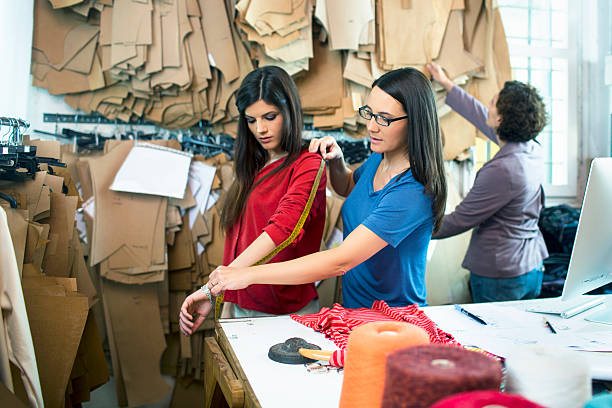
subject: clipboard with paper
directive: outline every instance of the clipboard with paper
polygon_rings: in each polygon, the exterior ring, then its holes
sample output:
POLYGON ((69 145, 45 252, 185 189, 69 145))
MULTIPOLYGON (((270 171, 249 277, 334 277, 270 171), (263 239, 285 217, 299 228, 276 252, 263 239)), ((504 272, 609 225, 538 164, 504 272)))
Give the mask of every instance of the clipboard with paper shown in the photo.
POLYGON ((179 199, 183 199, 188 178, 192 154, 187 152, 147 143, 136 143, 131 150, 116 175, 110 189, 116 191, 165 196, 179 199))

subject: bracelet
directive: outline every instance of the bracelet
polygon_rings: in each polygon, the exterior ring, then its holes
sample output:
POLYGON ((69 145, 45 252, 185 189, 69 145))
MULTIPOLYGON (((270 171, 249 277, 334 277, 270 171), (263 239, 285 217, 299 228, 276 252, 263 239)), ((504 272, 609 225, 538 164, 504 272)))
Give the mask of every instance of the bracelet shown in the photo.
POLYGON ((211 303, 214 303, 214 298, 210 290, 207 286, 207 284, 203 284, 200 289, 203 291, 211 303))

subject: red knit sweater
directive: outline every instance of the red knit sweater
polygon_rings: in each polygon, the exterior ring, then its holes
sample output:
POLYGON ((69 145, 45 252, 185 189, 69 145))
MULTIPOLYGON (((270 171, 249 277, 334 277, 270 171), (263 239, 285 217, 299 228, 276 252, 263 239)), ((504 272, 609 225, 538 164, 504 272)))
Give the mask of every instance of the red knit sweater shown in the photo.
MULTIPOLYGON (((223 264, 228 265, 254 241, 263 231, 267 232, 276 245, 282 243, 292 232, 306 204, 321 161, 320 155, 304 151, 290 167, 266 179, 251 192, 241 217, 230 229, 226 235, 223 264)), ((300 285, 251 285, 245 289, 225 292, 225 300, 237 304, 243 308, 271 314, 286 314, 296 312, 318 296, 313 283, 300 285)), ((326 175, 324 172, 308 217, 296 240, 267 263, 286 261, 316 252, 320 249, 325 220, 325 197, 326 175)), ((264 167, 256 176, 255 183, 267 174, 282 164, 283 160, 278 160, 264 167)))

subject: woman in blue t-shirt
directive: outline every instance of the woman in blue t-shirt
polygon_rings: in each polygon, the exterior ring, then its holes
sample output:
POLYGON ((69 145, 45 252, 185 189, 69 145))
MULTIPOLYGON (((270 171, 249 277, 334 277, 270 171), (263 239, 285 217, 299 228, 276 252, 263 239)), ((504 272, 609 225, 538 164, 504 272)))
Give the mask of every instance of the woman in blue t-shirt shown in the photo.
POLYGON ((417 69, 405 68, 389 72, 375 81, 366 105, 359 109, 359 114, 366 120, 373 154, 354 172, 345 165, 341 149, 332 137, 311 140, 311 152, 319 151, 328 162, 332 186, 338 194, 347 197, 342 210, 344 242, 338 247, 285 262, 242 268, 219 267, 211 274, 207 287, 215 296, 227 289, 241 289, 252 284, 301 284, 343 274, 343 304, 347 308, 370 307, 375 300, 384 300, 391 306, 403 306, 415 303, 423 305, 426 297, 425 274, 427 249, 432 233, 440 228, 445 206, 447 190, 443 167, 442 144, 434 94, 429 79, 417 69))

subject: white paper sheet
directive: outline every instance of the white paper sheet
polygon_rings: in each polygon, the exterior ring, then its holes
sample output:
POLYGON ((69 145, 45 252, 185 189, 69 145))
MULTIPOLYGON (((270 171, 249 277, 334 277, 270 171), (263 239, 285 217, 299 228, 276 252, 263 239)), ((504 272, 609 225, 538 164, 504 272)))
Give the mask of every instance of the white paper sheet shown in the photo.
POLYGON ((195 222, 196 216, 201 215, 206 211, 209 198, 216 170, 215 166, 211 166, 201 162, 193 161, 189 170, 189 176, 188 183, 197 205, 189 209, 189 225, 192 229, 195 222))
POLYGON ((612 331, 605 331, 605 325, 597 326, 590 325, 581 318, 565 319, 555 316, 547 316, 557 333, 553 334, 547 326, 541 314, 526 312, 519 307, 503 306, 491 303, 481 303, 479 304, 465 304, 461 306, 486 321, 488 325, 483 325, 449 307, 438 307, 426 308, 425 312, 441 329, 450 333, 462 344, 476 346, 500 356, 505 357, 516 348, 528 345, 539 345, 554 346, 577 351, 612 352, 612 331), (591 327, 600 327, 599 331, 592 329, 585 330, 587 325, 591 327))
POLYGON ((473 305, 467 304, 462 307, 483 319, 490 326, 500 329, 533 328, 540 329, 547 329, 542 319, 541 315, 526 312, 515 308, 498 306, 493 304, 488 304, 485 308, 479 304, 473 305))
POLYGON ((163 196, 183 199, 187 182, 192 155, 186 152, 146 143, 137 143, 131 150, 115 177, 110 189, 116 191, 128 192, 163 196))

